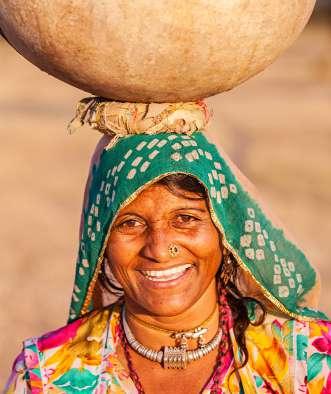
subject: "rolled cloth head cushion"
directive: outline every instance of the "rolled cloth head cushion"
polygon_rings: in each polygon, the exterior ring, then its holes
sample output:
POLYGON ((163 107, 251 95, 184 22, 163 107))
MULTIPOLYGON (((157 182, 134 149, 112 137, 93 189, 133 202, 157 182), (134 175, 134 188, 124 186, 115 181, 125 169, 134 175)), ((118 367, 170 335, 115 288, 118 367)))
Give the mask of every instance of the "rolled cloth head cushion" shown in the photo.
POLYGON ((229 90, 262 71, 293 43, 306 24, 311 14, 315 0, 157 0, 106 0, 56 0, 0 0, 0 27, 7 39, 16 50, 41 69, 70 84, 97 95, 121 101, 144 102, 165 102, 192 101, 229 90))
MULTIPOLYGON (((119 138, 103 137, 97 148, 87 186, 82 219, 80 244, 77 262, 75 283, 70 311, 70 321, 95 308, 92 298, 96 299, 100 269, 111 227, 120 209, 134 199, 142 190, 168 174, 181 173, 193 176, 205 186, 212 220, 220 232, 223 245, 230 250, 240 266, 241 274, 241 285, 248 295, 262 297, 275 312, 302 319, 325 318, 324 314, 311 308, 310 299, 318 289, 317 273, 300 249, 286 236, 284 232, 266 212, 239 173, 222 150, 218 151, 215 145, 211 144, 200 130, 189 134, 179 132, 160 132, 156 134, 131 134, 127 132, 127 125, 135 111, 135 105, 131 104, 131 113, 127 122, 122 123, 123 128, 119 138)), ((194 114, 204 114, 208 118, 208 110, 199 103, 189 103, 194 114)), ((114 117, 123 115, 116 105, 112 105, 114 117)), ((147 111, 146 116, 158 118, 158 113, 151 114, 147 111)), ((109 301, 101 300, 101 305, 106 306, 109 301)), ((181 124, 186 125, 185 116, 181 124)))

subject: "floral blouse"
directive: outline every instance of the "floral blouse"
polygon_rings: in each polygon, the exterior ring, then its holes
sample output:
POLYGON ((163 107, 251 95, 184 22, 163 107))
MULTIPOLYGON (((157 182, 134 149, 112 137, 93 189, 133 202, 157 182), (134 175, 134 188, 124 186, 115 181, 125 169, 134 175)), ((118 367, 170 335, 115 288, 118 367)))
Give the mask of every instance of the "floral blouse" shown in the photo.
MULTIPOLYGON (((118 333, 120 310, 117 306, 112 309, 96 311, 64 327, 38 338, 33 338, 24 342, 23 351, 14 362, 13 369, 4 393, 30 393, 34 394, 45 393, 61 394, 66 393, 102 394, 111 393, 117 394, 130 393, 138 393, 128 373, 119 360, 116 351, 119 340, 118 333)), ((235 374, 231 374, 238 352, 232 330, 230 330, 233 345, 226 356, 222 372, 223 384, 221 393, 267 394, 296 393, 331 394, 331 322, 325 321, 303 322, 291 319, 286 319, 268 315, 263 325, 255 327, 250 325, 246 332, 246 341, 249 354, 249 362, 235 374)), ((203 394, 209 394, 213 381, 212 377, 203 390, 203 394)))

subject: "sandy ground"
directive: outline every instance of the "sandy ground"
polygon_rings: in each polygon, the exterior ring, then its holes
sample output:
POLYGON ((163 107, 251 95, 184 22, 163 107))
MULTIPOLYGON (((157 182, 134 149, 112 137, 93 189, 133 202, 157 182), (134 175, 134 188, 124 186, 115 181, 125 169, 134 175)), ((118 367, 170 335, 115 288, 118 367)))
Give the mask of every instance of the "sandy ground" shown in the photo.
MULTIPOLYGON (((87 95, 42 73, 19 56, 3 42, 0 42, 0 133, 1 137, 0 172, 1 191, 0 198, 0 236, 1 244, 0 297, 2 304, 0 311, 0 388, 9 373, 10 365, 23 339, 63 325, 66 319, 73 277, 82 194, 90 154, 99 136, 96 132, 85 129, 71 137, 66 134, 66 124, 72 116, 76 101, 87 95)), ((322 309, 331 315, 331 268, 330 264, 331 204, 331 26, 318 24, 309 27, 292 49, 267 71, 234 91, 208 100, 214 105, 215 117, 212 130, 243 171, 256 183, 265 199, 304 247, 308 255, 321 272, 324 285, 321 304, 322 309)))

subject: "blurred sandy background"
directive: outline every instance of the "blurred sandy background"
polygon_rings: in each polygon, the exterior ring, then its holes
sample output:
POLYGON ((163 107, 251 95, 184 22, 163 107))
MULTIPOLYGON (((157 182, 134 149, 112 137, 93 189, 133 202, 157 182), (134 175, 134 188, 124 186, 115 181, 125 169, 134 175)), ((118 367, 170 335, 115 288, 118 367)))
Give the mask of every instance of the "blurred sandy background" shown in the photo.
MULTIPOLYGON (((1 260, 0 279, 0 388, 9 374, 10 366, 24 338, 37 335, 63 325, 66 320, 73 278, 82 195, 90 155, 100 134, 85 128, 71 137, 66 133, 66 125, 73 115, 77 100, 87 95, 41 72, 18 55, 4 41, 0 41, 0 187, 0 256, 1 260)), ((331 315, 331 238, 331 19, 316 17, 300 39, 281 59, 265 72, 234 91, 208 100, 214 105, 215 119, 212 128, 240 168, 256 183, 261 193, 306 250, 308 257, 321 269, 323 286, 321 308, 331 315)))

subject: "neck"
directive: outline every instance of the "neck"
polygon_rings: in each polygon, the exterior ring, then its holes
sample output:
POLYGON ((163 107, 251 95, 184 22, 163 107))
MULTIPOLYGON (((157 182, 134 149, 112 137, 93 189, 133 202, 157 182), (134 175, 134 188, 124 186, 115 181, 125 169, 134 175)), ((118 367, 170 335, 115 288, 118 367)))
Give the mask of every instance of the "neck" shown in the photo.
MULTIPOLYGON (((216 285, 213 281, 197 302, 182 312, 173 316, 159 316, 140 309, 135 303, 127 299, 125 300, 126 314, 126 318, 129 326, 133 334, 138 341, 144 345, 158 350, 162 346, 174 346, 174 341, 169 331, 176 332, 192 330, 200 326, 204 323, 203 327, 208 329, 205 337, 206 341, 210 341, 215 335, 218 329, 219 323, 219 314, 216 285)), ((188 347, 196 348, 196 344, 191 342, 188 347)))

